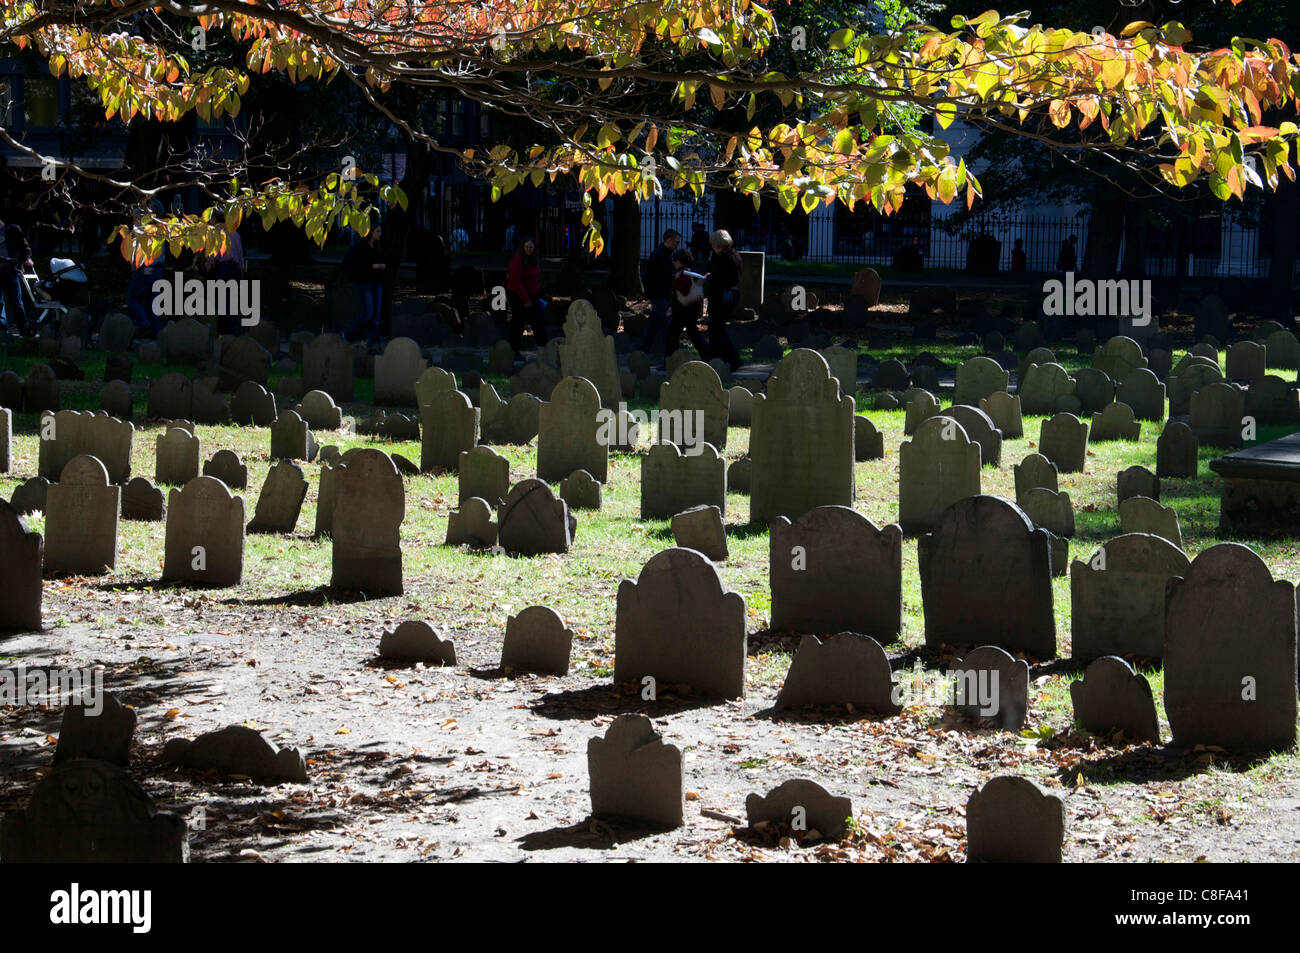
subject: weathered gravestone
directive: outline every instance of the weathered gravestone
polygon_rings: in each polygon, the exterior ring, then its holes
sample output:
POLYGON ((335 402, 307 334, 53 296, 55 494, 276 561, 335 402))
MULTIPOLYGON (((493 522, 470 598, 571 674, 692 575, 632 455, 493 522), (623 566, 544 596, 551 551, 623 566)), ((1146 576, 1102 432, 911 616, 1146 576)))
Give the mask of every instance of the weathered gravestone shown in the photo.
POLYGON ((133 400, 129 386, 121 380, 114 380, 105 384, 100 393, 101 410, 111 417, 126 421, 131 419, 133 411, 133 400))
POLYGON ((179 372, 171 372, 149 381, 146 415, 150 420, 187 419, 191 417, 193 410, 193 383, 179 372))
POLYGON ((65 708, 53 762, 55 766, 79 758, 90 758, 125 767, 128 763, 131 742, 137 722, 136 711, 123 705, 114 694, 103 690, 84 693, 65 708))
POLYGON ((486 446, 476 446, 460 453, 457 467, 459 499, 460 504, 473 497, 483 498, 493 507, 501 505, 509 491, 510 483, 509 461, 503 456, 486 446))
POLYGON ((219 730, 203 734, 193 739, 177 738, 169 739, 163 748, 163 760, 206 772, 211 771, 224 775, 242 775, 259 780, 301 782, 307 780, 305 760, 297 748, 281 748, 254 729, 243 725, 232 725, 219 730))
POLYGON ((457 390, 435 393, 427 404, 421 407, 421 471, 427 473, 436 468, 452 471, 458 468, 462 454, 477 446, 480 409, 475 408, 467 395, 457 390))
POLYGON ((390 341, 382 354, 375 358, 374 379, 374 403, 418 406, 415 388, 416 383, 429 366, 418 343, 410 338, 398 337, 390 341))
POLYGON ((1221 382, 1215 382, 1202 387, 1191 396, 1189 425, 1195 434, 1200 444, 1224 447, 1241 447, 1243 440, 1243 419, 1245 415, 1245 392, 1237 386, 1221 382))
POLYGON ((1087 660, 1106 655, 1120 655, 1156 658, 1163 657, 1165 633, 1165 588, 1170 579, 1185 576, 1189 565, 1188 557, 1174 544, 1161 536, 1145 533, 1130 533, 1110 539, 1086 561, 1075 560, 1071 566, 1072 658, 1087 660))
POLYGON ((221 348, 218 367, 219 389, 228 392, 233 391, 241 384, 247 381, 255 383, 265 387, 268 381, 271 359, 271 355, 257 340, 248 336, 239 336, 231 340, 227 338, 221 348))
POLYGON ((1160 479, 1143 466, 1133 466, 1117 473, 1117 505, 1132 496, 1143 496, 1158 501, 1160 497, 1160 479))
POLYGON ((929 531, 947 508, 958 500, 980 494, 981 451, 979 445, 970 440, 962 426, 950 417, 928 419, 910 440, 900 446, 899 504, 900 524, 904 532, 911 534, 929 531))
POLYGON ((1262 379, 1266 374, 1268 363, 1266 346, 1253 341, 1241 341, 1228 347, 1226 355, 1226 376, 1228 380, 1253 382, 1262 379))
POLYGON ((275 395, 267 392, 266 387, 251 381, 244 381, 236 390, 231 402, 231 422, 238 425, 271 426, 277 418, 277 408, 275 395))
POLYGON ((1093 413, 1090 437, 1091 442, 1101 442, 1118 440, 1135 442, 1140 440, 1141 425, 1135 418, 1134 411, 1126 403, 1110 403, 1100 412, 1093 413))
POLYGON ((440 367, 429 367, 422 372, 415 383, 413 388, 416 396, 416 406, 422 408, 428 404, 435 394, 458 389, 454 375, 440 367))
POLYGON ((746 649, 745 600, 740 594, 726 590, 715 566, 701 552, 675 547, 654 555, 644 566, 637 581, 622 580, 617 593, 614 682, 633 682, 644 687, 647 676, 659 692, 672 685, 685 685, 698 694, 726 698, 743 698, 746 649))
POLYGON ((566 553, 572 543, 576 522, 565 502, 555 497, 547 483, 538 479, 529 478, 516 483, 500 507, 498 518, 499 543, 506 553, 532 556, 550 553, 566 553))
POLYGON ((1073 507, 1068 493, 1055 491, 1042 487, 1034 487, 1017 496, 1017 502, 1036 527, 1045 529, 1051 534, 1052 550, 1052 576, 1064 576, 1067 570, 1069 541, 1076 533, 1073 507))
POLYGON ((170 427, 156 438, 156 456, 155 483, 183 486, 200 475, 201 442, 199 438, 187 430, 177 427, 170 427))
POLYGON ((129 350, 135 335, 135 325, 129 317, 119 312, 113 312, 106 316, 99 332, 98 339, 98 345, 101 349, 112 352, 124 351, 129 350))
POLYGON ((301 467, 290 460, 280 460, 271 467, 258 498, 253 518, 246 530, 250 533, 271 533, 286 534, 294 532, 308 488, 308 483, 301 467))
POLYGON ((976 405, 982 400, 997 392, 1006 392, 1009 382, 1009 373, 988 357, 978 356, 966 361, 957 367, 953 403, 958 404, 976 405))
POLYGON ((333 564, 331 587, 374 595, 400 595, 403 591, 400 527, 405 513, 404 483, 390 455, 375 449, 363 449, 354 456, 345 455, 333 469, 333 509, 331 527, 333 564))
POLYGON ((317 336, 305 345, 303 351, 303 391, 322 390, 338 402, 351 402, 354 396, 354 353, 352 345, 338 335, 330 333, 317 336))
POLYGON ((865 516, 848 507, 824 506, 810 510, 794 521, 780 516, 770 524, 771 629, 824 635, 847 631, 869 635, 884 645, 896 641, 901 631, 902 591, 902 530, 894 524, 879 528, 865 516))
POLYGON ((456 665, 456 650, 451 640, 442 638, 440 632, 423 620, 406 620, 391 631, 385 631, 381 639, 378 652, 381 657, 401 662, 419 662, 429 665, 456 665))
POLYGON ((45 364, 33 364, 29 370, 24 381, 22 390, 23 400, 23 410, 27 413, 39 413, 43 411, 57 412, 61 407, 60 384, 57 376, 52 368, 45 364))
POLYGON ((749 456, 753 462, 751 478, 751 521, 766 522, 777 516, 796 518, 813 507, 824 505, 852 505, 854 494, 854 398, 841 394, 824 358, 815 351, 800 348, 783 358, 767 382, 767 393, 754 398, 749 456))
POLYGON ((904 394, 903 399, 905 413, 904 436, 914 435, 921 425, 927 420, 940 414, 942 410, 937 399, 927 390, 913 389, 904 394))
POLYGON ((1245 395, 1245 415, 1255 418, 1257 424, 1280 424, 1293 425, 1300 424, 1300 405, 1295 384, 1271 375, 1266 375, 1251 384, 1245 395))
POLYGON ((1165 427, 1157 441, 1157 477, 1195 478, 1197 473, 1199 443, 1195 434, 1186 423, 1171 421, 1165 427))
POLYGON ((1165 538, 1182 550, 1183 545, 1181 531, 1176 511, 1171 507, 1164 506, 1155 500, 1140 496, 1131 496, 1118 505, 1122 533, 1148 533, 1165 538))
POLYGON ((588 764, 593 816, 619 818, 670 829, 680 827, 683 822, 685 797, 682 753, 679 748, 665 743, 645 715, 625 714, 615 719, 603 738, 591 738, 588 743, 588 764))
POLYGON ((571 303, 565 317, 564 328, 564 341, 559 347, 559 368, 564 378, 584 378, 592 383, 598 394, 600 406, 610 410, 617 410, 620 399, 620 389, 614 339, 605 334, 595 309, 586 301, 578 300, 571 303))
POLYGON ((480 429, 482 441, 486 443, 515 444, 528 444, 538 433, 540 411, 543 401, 534 394, 518 394, 510 398, 509 402, 502 401, 495 389, 488 381, 480 383, 480 429))
POLYGON ((447 532, 444 544, 450 546, 466 545, 476 549, 496 547, 498 538, 498 524, 493 518, 494 511, 489 501, 476 497, 462 499, 459 506, 449 514, 447 532))
POLYGON ((696 550, 715 562, 725 561, 728 556, 727 539, 721 509, 712 505, 699 505, 674 514, 670 521, 670 527, 676 547, 696 550))
POLYGON ((277 416, 270 428, 271 445, 270 452, 270 460, 302 460, 308 462, 314 460, 318 451, 318 446, 309 426, 296 411, 287 411, 277 416))
POLYGON ((1061 412, 1043 421, 1040 429, 1039 452, 1055 465, 1059 473, 1083 472, 1085 468, 1089 431, 1089 425, 1073 414, 1061 412))
POLYGON ((1147 367, 1147 361, 1142 352, 1141 345, 1130 337, 1116 336, 1109 339, 1093 356, 1092 366, 1103 371, 1114 381, 1122 383, 1130 373, 1137 369, 1147 367))
POLYGON ((1103 656, 1093 661, 1087 668, 1083 679, 1071 683, 1070 692, 1075 718, 1089 733, 1108 736, 1119 730, 1129 740, 1160 744, 1159 724, 1153 694, 1145 677, 1135 673, 1127 662, 1115 656, 1103 656))
POLYGON ((884 436, 870 419, 864 415, 854 415, 854 454, 856 463, 884 458, 884 436))
POLYGON ((560 498, 569 506, 570 510, 587 510, 600 511, 602 501, 602 484, 585 470, 575 470, 560 482, 560 498))
POLYGON ((1136 419, 1158 421, 1164 419, 1166 392, 1165 385, 1160 382, 1151 370, 1143 368, 1133 370, 1118 387, 1116 393, 1116 401, 1130 406, 1136 419))
POLYGON ((567 628, 558 613, 550 607, 535 605, 526 608, 516 615, 508 617, 502 649, 501 668, 507 671, 522 671, 563 677, 568 674, 573 632, 567 628))
MULTIPOLYGON (((969 439, 980 446, 981 466, 1000 466, 1000 458, 1002 442, 1002 434, 987 414, 977 408, 968 405, 956 404, 944 410, 937 416, 951 418, 959 423, 969 439)), ((955 434, 950 434, 949 439, 956 439, 955 434)))
POLYGON ((184 863, 189 859, 186 821, 179 816, 158 813, 145 791, 120 768, 109 762, 80 757, 53 768, 34 789, 26 809, 7 813, 0 828, 0 855, 5 863, 184 863))
POLYGON ((1171 415, 1184 415, 1190 412, 1193 395, 1198 391, 1214 383, 1222 383, 1222 376, 1217 366, 1198 359, 1180 371, 1176 370, 1167 380, 1167 388, 1170 406, 1169 411, 1171 415))
POLYGON ((970 797, 966 809, 967 831, 967 857, 969 862, 1020 863, 1061 863, 1065 824, 1065 809, 1061 799, 1040 789, 1033 781, 1017 776, 994 777, 970 797))
POLYGON ((978 495, 959 500, 942 513, 931 532, 919 539, 918 550, 927 645, 995 645, 1011 651, 1021 651, 1044 660, 1056 657, 1049 533, 1035 528, 1027 515, 1014 503, 994 496, 978 495))
POLYGON ((1268 336, 1265 341, 1267 365, 1270 368, 1293 369, 1300 367, 1300 343, 1295 334, 1288 330, 1279 330, 1268 336))
POLYGON ((221 480, 231 489, 247 489, 248 472, 247 467, 241 460, 238 454, 228 449, 223 449, 216 452, 212 458, 204 463, 203 470, 203 475, 216 477, 221 480))
POLYGON ((294 409, 312 430, 338 431, 342 426, 343 419, 341 410, 329 394, 320 390, 312 390, 304 394, 302 400, 294 409))
POLYGON ((1023 413, 1034 415, 1049 415, 1056 412, 1061 398, 1074 395, 1075 383, 1063 366, 1051 362, 1030 365, 1021 377, 1018 392, 1023 413))
POLYGON ((131 477, 131 460, 135 430, 134 426, 129 422, 98 414, 68 410, 50 414, 42 414, 39 426, 40 441, 38 455, 38 473, 52 481, 56 481, 68 462, 81 455, 95 456, 105 466, 111 483, 126 483, 131 477))
POLYGON ((1246 545, 1223 542, 1199 553, 1184 577, 1168 583, 1164 667, 1165 706, 1175 746, 1189 748, 1203 744, 1234 750, 1282 751, 1294 747, 1296 739, 1297 616, 1295 587, 1286 581, 1274 581, 1264 561, 1246 545))
POLYGON ((716 371, 706 363, 691 361, 681 366, 661 389, 659 399, 660 405, 658 438, 660 442, 671 442, 682 446, 702 441, 711 444, 720 451, 725 449, 730 408, 728 396, 716 371))
POLYGON ((599 393, 590 381, 579 377, 567 377, 556 385, 550 400, 540 407, 537 452, 537 477, 543 481, 558 482, 575 470, 585 469, 603 483, 607 480, 609 448, 613 440, 611 433, 617 426, 617 416, 601 406, 599 393))
POLYGON ((1001 390, 979 400, 979 409, 985 413, 1006 440, 1017 439, 1023 437, 1023 425, 1020 399, 1018 395, 1012 395, 1001 390))
POLYGON ((158 341, 164 358, 168 364, 200 364, 207 361, 212 352, 212 331, 210 327, 192 317, 185 317, 167 323, 158 335, 158 341))
POLYGON ((23 379, 11 370, 0 372, 0 405, 15 412, 23 412, 23 379))
POLYGON ((11 505, 19 515, 27 515, 35 513, 44 513, 46 508, 46 500, 50 481, 43 477, 38 476, 25 481, 16 488, 11 497, 11 505))
POLYGON ((971 650, 965 657, 954 659, 950 664, 950 672, 953 676, 951 704, 955 710, 966 717, 974 719, 991 718, 1001 730, 1018 732, 1024 724, 1028 708, 1029 667, 1024 660, 1015 658, 1001 647, 984 645, 971 650))
POLYGON ((44 571, 52 575, 98 575, 115 568, 121 493, 121 487, 111 484, 105 467, 95 456, 83 455, 73 459, 65 466, 58 482, 50 487, 47 494, 46 533, 44 571))
POLYGON ((716 506, 725 517, 726 501, 726 460, 708 443, 699 444, 686 454, 673 443, 655 444, 641 459, 641 519, 664 519, 689 508, 702 505, 716 506))
POLYGON ((732 387, 727 391, 729 412, 728 421, 730 426, 743 427, 750 427, 752 419, 753 391, 743 386, 737 385, 732 387))
POLYGON ((21 515, 13 506, 0 499, 0 566, 4 566, 4 585, 0 587, 0 630, 39 631, 41 627, 43 540, 39 533, 29 531, 21 515))
POLYGON ((840 632, 822 640, 807 634, 800 642, 774 706, 777 711, 794 708, 839 706, 882 715, 895 715, 902 709, 894 700, 894 686, 889 660, 881 644, 871 637, 851 632, 840 632))
POLYGON ((167 508, 163 580, 217 587, 238 585, 241 580, 245 534, 244 523, 245 514, 243 497, 233 496, 221 481, 211 477, 196 476, 179 489, 170 490, 167 508))
POLYGON ((1074 373, 1075 383, 1074 396, 1078 399, 1081 414, 1094 414, 1110 404, 1114 398, 1116 385, 1106 373, 1096 368, 1083 368, 1074 373))
POLYGON ((745 802, 748 826, 754 830, 763 830, 766 826, 787 825, 801 842, 815 840, 836 841, 842 836, 853 816, 851 798, 833 796, 813 780, 793 779, 784 782, 765 796, 754 794, 748 795, 745 802))
POLYGON ((123 489, 121 501, 121 518, 130 521, 157 522, 167 518, 164 492, 143 476, 131 479, 123 489))

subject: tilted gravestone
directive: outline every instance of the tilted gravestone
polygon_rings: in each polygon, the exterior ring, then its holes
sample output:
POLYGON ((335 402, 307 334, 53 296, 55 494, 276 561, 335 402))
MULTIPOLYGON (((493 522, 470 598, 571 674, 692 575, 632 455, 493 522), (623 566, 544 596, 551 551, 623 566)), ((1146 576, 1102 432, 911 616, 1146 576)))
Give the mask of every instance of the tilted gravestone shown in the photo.
POLYGON ((488 446, 475 446, 460 453, 457 467, 459 500, 462 505, 469 498, 476 497, 484 499, 493 507, 501 505, 509 491, 510 483, 510 472, 509 461, 488 446))
POLYGON ((670 521, 670 528, 676 547, 696 550, 715 562, 725 561, 728 556, 727 539, 722 514, 718 507, 710 505, 701 505, 689 508, 673 515, 670 521))
POLYGON ((1018 395, 1011 395, 1000 390, 979 401, 979 407, 1002 433, 1004 440, 1020 439, 1024 434, 1020 399, 1018 395))
POLYGON ((1132 371, 1117 388, 1115 397, 1116 401, 1129 405, 1138 420, 1160 421, 1164 419, 1166 406, 1166 388, 1151 370, 1143 368, 1132 371))
POLYGON ((1100 411, 1092 415, 1090 438, 1091 442, 1101 442, 1118 440, 1135 442, 1140 440, 1141 425, 1135 418, 1134 411, 1128 405, 1116 402, 1109 404, 1100 411))
POLYGON ((585 470, 575 470, 560 482, 560 498, 565 501, 571 510, 587 510, 600 511, 602 502, 602 484, 585 470))
POLYGON ((223 449, 216 452, 212 458, 204 463, 203 470, 203 475, 212 476, 221 480, 231 489, 247 489, 248 472, 247 467, 241 460, 238 454, 228 449, 223 449))
POLYGON ((793 522, 782 516, 772 522, 770 530, 771 629, 824 635, 847 631, 869 635, 884 645, 896 641, 901 632, 902 594, 902 531, 896 524, 878 528, 864 515, 848 507, 828 506, 813 508, 793 522))
POLYGON ((270 427, 271 446, 270 451, 270 459, 274 461, 284 459, 310 462, 315 459, 318 449, 318 445, 308 425, 296 411, 286 411, 278 416, 270 427))
POLYGON ((682 753, 679 748, 665 743, 645 715, 625 714, 615 719, 604 736, 590 739, 588 743, 588 766, 593 816, 619 818, 669 829, 679 827, 683 824, 685 796, 682 753))
POLYGON ((658 441, 683 445, 705 441, 721 451, 725 449, 730 408, 728 396, 716 371, 706 363, 691 361, 681 366, 661 389, 659 399, 660 407, 658 441))
POLYGON ((1143 466, 1133 466, 1117 473, 1117 505, 1132 496, 1142 496, 1158 501, 1160 497, 1160 479, 1143 466))
POLYGON ((1164 696, 1174 745, 1187 748, 1203 744, 1234 750, 1282 751, 1294 747, 1296 739, 1297 608, 1295 587, 1287 581, 1275 581, 1263 560, 1251 548, 1235 543, 1220 543, 1200 553, 1182 579, 1170 581, 1167 592, 1164 696))
POLYGON ((134 477, 123 489, 121 503, 121 518, 130 521, 157 522, 167 518, 164 492, 145 477, 134 477))
POLYGON ((474 407, 467 395, 459 391, 443 391, 432 396, 429 403, 421 408, 421 471, 426 473, 436 468, 455 470, 459 465, 461 454, 474 448, 477 444, 479 428, 479 409, 474 407))
POLYGON ((106 691, 86 693, 65 708, 53 762, 55 766, 77 758, 92 758, 125 767, 129 760, 130 745, 137 722, 136 711, 123 705, 114 694, 106 691))
POLYGON ((967 833, 967 857, 969 862, 1022 863, 1061 863, 1065 824, 1065 809, 1061 798, 1043 791, 1031 780, 1017 776, 1000 776, 992 779, 970 797, 966 807, 967 833))
POLYGON ((573 632, 565 626, 555 609, 535 604, 508 618, 504 637, 501 660, 501 668, 507 671, 516 670, 563 677, 568 674, 573 632))
POLYGON ((1029 667, 1024 660, 1015 658, 999 646, 983 645, 952 661, 949 670, 953 676, 951 704, 956 711, 972 719, 991 718, 1002 730, 1019 731, 1023 725, 1028 711, 1028 693, 1029 667))
POLYGON ((852 632, 841 632, 822 639, 808 634, 801 640, 774 705, 776 711, 810 706, 819 708, 837 706, 883 715, 897 714, 901 707, 894 701, 894 686, 889 660, 881 644, 871 637, 852 632))
POLYGON ((979 445, 969 439, 964 429, 954 418, 938 417, 924 422, 911 440, 903 443, 900 448, 899 504, 900 526, 908 534, 924 532, 932 528, 939 517, 949 506, 961 499, 979 494, 981 483, 981 451, 979 445))
POLYGON ((1176 511, 1172 507, 1164 506, 1154 500, 1140 496, 1126 498, 1118 507, 1122 533, 1150 533, 1168 540, 1181 550, 1183 546, 1181 530, 1176 511))
POLYGON ((766 795, 749 794, 745 802, 748 827, 761 831, 765 825, 783 824, 790 827, 800 841, 820 839, 828 841, 839 840, 853 815, 851 798, 833 796, 813 780, 793 779, 784 782, 766 795))
POLYGON ((1195 434, 1186 423, 1171 421, 1165 427, 1157 441, 1157 477, 1195 478, 1197 473, 1199 444, 1195 434))
POLYGON ((188 831, 184 818, 157 812, 145 791, 120 768, 108 762, 85 758, 70 760, 50 771, 35 788, 26 809, 7 813, 0 828, 0 853, 5 863, 184 863, 189 860, 188 831))
POLYGON ((514 486, 499 509, 498 523, 499 543, 506 553, 530 556, 552 553, 566 553, 570 547, 576 527, 576 518, 571 515, 566 502, 555 497, 548 484, 541 480, 530 478, 521 481, 514 486))
POLYGON ((814 507, 824 505, 852 505, 854 494, 854 399, 841 394, 824 358, 815 351, 799 348, 782 359, 767 382, 767 394, 754 397, 749 456, 752 461, 751 486, 751 521, 768 522, 778 515, 796 518, 814 507))
POLYGON ((19 512, 9 504, 0 499, 0 565, 4 565, 4 585, 0 587, 0 630, 39 631, 41 627, 43 540, 39 533, 29 531, 19 512))
POLYGON ((658 692, 672 685, 687 685, 696 693, 711 697, 736 698, 744 696, 744 670, 746 653, 745 600, 740 594, 726 590, 714 564, 701 554, 690 549, 670 548, 655 555, 645 565, 636 581, 622 580, 617 595, 614 680, 644 686, 648 676, 658 692))
POLYGON ((611 410, 617 410, 621 392, 618 377, 618 368, 613 337, 606 335, 595 309, 587 301, 577 300, 570 304, 564 320, 564 341, 559 347, 559 368, 564 378, 584 378, 592 383, 598 394, 601 407, 611 410))
POLYGON ((1071 600, 1072 658, 1087 660, 1107 655, 1117 655, 1159 658, 1163 656, 1165 635, 1165 592, 1168 581, 1186 575, 1190 563, 1186 554, 1169 540, 1149 533, 1128 533, 1109 540, 1086 561, 1076 559, 1071 566, 1071 600))
POLYGON ((112 483, 126 483, 130 478, 135 429, 132 423, 99 414, 67 410, 42 415, 38 427, 40 439, 38 454, 38 474, 55 482, 69 461, 81 455, 93 455, 103 464, 112 483))
POLYGON ((1085 468, 1089 433, 1089 425, 1073 414, 1061 412, 1043 421, 1040 429, 1039 452, 1055 465, 1059 473, 1083 472, 1085 468))
POLYGON ((929 391, 921 390, 915 390, 910 397, 904 395, 905 420, 904 425, 904 436, 914 435, 921 425, 927 420, 939 414, 941 410, 938 400, 929 391))
POLYGON ((193 739, 171 738, 163 747, 163 760, 206 772, 211 771, 224 775, 244 775, 258 780, 301 782, 307 780, 305 760, 297 748, 281 748, 254 729, 243 725, 232 725, 219 730, 203 734, 193 739))
POLYGON ((508 402, 502 401, 490 382, 484 381, 480 385, 480 429, 482 442, 515 445, 527 444, 538 435, 540 411, 543 401, 534 394, 515 394, 508 402))
POLYGON ((1117 731, 1133 741, 1160 744, 1159 722, 1151 689, 1145 677, 1136 673, 1126 661, 1114 656, 1103 656, 1093 661, 1086 670, 1083 679, 1071 683, 1070 692, 1075 718, 1089 733, 1108 736, 1117 731))
POLYGON ((383 658, 406 662, 421 662, 427 665, 456 665, 456 651, 451 640, 442 638, 440 632, 423 620, 406 620, 391 631, 385 631, 381 639, 378 651, 383 658))
POLYGON ((246 530, 250 533, 267 533, 288 534, 294 532, 308 488, 308 483, 301 467, 290 460, 280 460, 271 467, 259 494, 253 518, 246 530))
POLYGON ((244 381, 236 390, 231 402, 231 420, 235 425, 271 426, 277 418, 277 407, 275 395, 267 392, 266 387, 251 381, 244 381))
POLYGON ((537 452, 537 477, 543 481, 559 482, 575 470, 585 469, 603 483, 607 480, 609 448, 612 442, 611 432, 616 428, 616 417, 601 407, 599 393, 590 381, 577 377, 567 377, 556 385, 550 400, 540 407, 537 452))
POLYGON ((303 372, 302 381, 304 391, 322 390, 338 402, 351 402, 354 396, 354 351, 352 345, 338 335, 330 333, 317 336, 307 343, 303 350, 303 372))
POLYGON ((953 400, 954 404, 978 405, 980 401, 998 392, 1006 392, 1009 382, 1009 373, 988 357, 978 356, 965 361, 957 367, 953 400))
POLYGON ((375 358, 374 379, 374 403, 418 406, 415 389, 415 385, 429 365, 423 356, 419 344, 410 338, 398 337, 390 341, 382 354, 375 358))
POLYGON ((216 587, 237 586, 241 582, 245 534, 245 514, 243 497, 233 496, 219 479, 198 475, 179 489, 170 490, 167 508, 163 580, 216 587))
POLYGON ((944 645, 993 645, 1047 659, 1057 656, 1051 575, 1050 539, 1047 531, 1035 528, 1027 515, 1016 504, 998 497, 979 495, 959 500, 942 513, 931 532, 919 539, 918 550, 927 645, 934 647, 944 645))
POLYGON ((665 519, 691 507, 703 505, 716 506, 725 517, 726 501, 726 461, 711 444, 705 443, 691 449, 699 452, 685 453, 672 443, 660 443, 652 447, 649 453, 641 458, 641 505, 640 514, 642 519, 665 519))
POLYGON ((115 568, 121 495, 121 487, 111 484, 105 467, 95 456, 83 455, 72 459, 65 467, 58 483, 52 485, 47 493, 46 534, 44 571, 52 575, 98 575, 115 568))
POLYGON ((354 455, 345 455, 333 469, 333 509, 331 526, 333 563, 331 587, 374 595, 400 595, 403 591, 400 527, 405 513, 404 482, 390 455, 375 449, 363 449, 354 455))
POLYGON ((475 497, 469 497, 461 500, 458 508, 449 514, 447 532, 444 544, 450 546, 466 545, 477 549, 497 546, 498 537, 498 524, 493 518, 494 510, 488 500, 475 497))
POLYGON ((170 427, 156 438, 156 456, 155 483, 183 486, 200 475, 200 465, 201 445, 200 438, 181 428, 170 427))

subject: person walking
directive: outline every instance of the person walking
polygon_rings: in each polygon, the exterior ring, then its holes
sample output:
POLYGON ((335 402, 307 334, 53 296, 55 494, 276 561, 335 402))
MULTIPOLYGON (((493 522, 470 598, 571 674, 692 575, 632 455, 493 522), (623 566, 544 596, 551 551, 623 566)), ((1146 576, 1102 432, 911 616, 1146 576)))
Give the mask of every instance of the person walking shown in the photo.
POLYGON ((1076 243, 1078 235, 1071 235, 1062 241, 1059 253, 1057 267, 1058 271, 1065 272, 1074 272, 1077 261, 1076 243))
POLYGON ((1011 255, 1011 273, 1024 273, 1027 269, 1027 257, 1023 245, 1023 239, 1019 238, 1014 240, 1014 245, 1011 255))
POLYGON ((670 312, 671 316, 665 341, 665 354, 671 354, 679 345, 683 329, 702 357, 707 358, 710 349, 708 342, 699 327, 704 303, 702 277, 691 270, 694 263, 693 256, 689 249, 681 248, 673 252, 672 261, 674 272, 670 312))
POLYGON ((364 240, 352 246, 343 258, 343 268, 346 276, 355 286, 360 313, 345 333, 345 337, 350 340, 363 329, 367 330, 367 345, 373 347, 378 343, 383 293, 382 279, 387 265, 381 258, 379 242, 382 237, 382 224, 376 224, 364 240))
POLYGON ((21 278, 23 270, 33 267, 32 252, 21 228, 17 225, 0 220, 0 301, 3 305, 3 315, 0 319, 0 334, 12 329, 17 334, 29 334, 29 328, 24 289, 21 278))
POLYGON ((708 359, 722 358, 735 372, 741 365, 740 357, 727 331, 727 325, 739 303, 742 260, 729 233, 720 229, 710 235, 711 261, 703 292, 708 302, 709 350, 708 359))
POLYGON ((512 312, 509 333, 510 341, 516 360, 522 360, 521 346, 524 326, 531 326, 536 347, 540 349, 547 342, 543 313, 545 302, 540 299, 541 283, 540 263, 535 240, 531 237, 525 237, 518 251, 510 260, 507 276, 507 292, 512 312))
MULTIPOLYGON (((667 327, 675 277, 674 256, 681 239, 681 234, 671 228, 663 233, 661 244, 649 255, 644 270, 643 285, 645 296, 650 301, 651 311, 643 338, 639 346, 640 350, 649 353, 659 336, 667 327)), ((669 338, 665 343, 665 353, 671 353, 673 341, 669 338)))

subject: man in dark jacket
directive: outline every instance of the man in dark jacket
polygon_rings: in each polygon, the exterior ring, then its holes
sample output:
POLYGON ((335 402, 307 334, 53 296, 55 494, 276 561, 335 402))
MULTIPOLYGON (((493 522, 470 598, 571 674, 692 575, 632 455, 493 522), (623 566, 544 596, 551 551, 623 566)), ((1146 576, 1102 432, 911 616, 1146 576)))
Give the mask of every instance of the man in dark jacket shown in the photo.
POLYGON ((717 230, 710 237, 712 255, 704 290, 708 304, 710 354, 705 359, 722 358, 734 372, 741 366, 740 357, 727 331, 727 324, 739 304, 742 260, 729 233, 724 230, 717 230))
POLYGON ((28 332, 28 324, 24 291, 21 279, 22 269, 29 269, 33 266, 31 249, 21 229, 17 225, 0 221, 0 294, 3 305, 4 315, 0 319, 0 334, 10 327, 17 333, 24 334, 28 332))
POLYGON ((651 312, 640 346, 641 350, 648 353, 667 324, 675 274, 673 256, 681 239, 681 234, 670 228, 664 233, 661 245, 651 253, 645 265, 643 280, 644 292, 651 305, 651 312))

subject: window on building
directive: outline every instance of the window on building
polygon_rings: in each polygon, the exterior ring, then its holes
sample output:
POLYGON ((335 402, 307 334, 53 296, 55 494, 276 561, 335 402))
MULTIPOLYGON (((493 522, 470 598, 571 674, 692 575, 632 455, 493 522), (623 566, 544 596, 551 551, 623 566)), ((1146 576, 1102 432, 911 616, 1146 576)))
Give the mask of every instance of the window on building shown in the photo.
POLYGON ((47 79, 25 79, 24 84, 24 115, 25 125, 29 127, 53 127, 59 124, 58 82, 53 78, 47 79))

